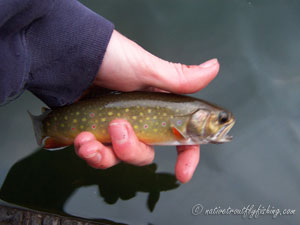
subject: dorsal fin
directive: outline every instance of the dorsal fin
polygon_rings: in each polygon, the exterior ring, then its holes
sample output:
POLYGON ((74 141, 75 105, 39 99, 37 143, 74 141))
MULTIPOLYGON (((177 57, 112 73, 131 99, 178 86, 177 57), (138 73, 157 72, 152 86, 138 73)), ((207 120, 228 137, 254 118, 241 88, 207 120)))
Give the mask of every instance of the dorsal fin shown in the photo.
POLYGON ((91 87, 83 93, 82 97, 79 100, 79 101, 89 99, 95 98, 103 96, 110 94, 116 94, 121 93, 121 92, 113 90, 102 88, 94 86, 91 87))

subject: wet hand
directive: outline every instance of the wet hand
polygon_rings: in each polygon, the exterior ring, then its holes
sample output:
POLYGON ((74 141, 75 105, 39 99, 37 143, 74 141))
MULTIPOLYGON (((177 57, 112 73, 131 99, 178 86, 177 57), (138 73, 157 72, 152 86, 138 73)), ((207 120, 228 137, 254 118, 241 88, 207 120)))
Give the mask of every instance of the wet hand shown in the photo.
MULTIPOLYGON (((139 46, 116 31, 114 31, 106 51, 102 64, 94 81, 94 85, 120 91, 150 90, 151 91, 167 91, 175 93, 193 93, 198 91, 205 87, 217 74, 219 70, 219 64, 217 60, 213 59, 199 65, 184 65, 177 63, 172 63, 161 59, 151 54, 139 46)), ((112 121, 109 125, 109 131, 112 141, 112 146, 105 146, 96 140, 93 134, 86 132, 79 133, 74 142, 76 153, 90 165, 95 168, 103 169, 111 167, 121 161, 140 166, 150 164, 154 158, 154 151, 152 147, 141 142, 136 137, 130 124, 126 121, 120 119, 112 121)), ((200 149, 197 144, 196 146, 177 146, 178 157, 175 168, 175 173, 178 180, 183 183, 189 182, 197 166, 200 156, 200 149)))

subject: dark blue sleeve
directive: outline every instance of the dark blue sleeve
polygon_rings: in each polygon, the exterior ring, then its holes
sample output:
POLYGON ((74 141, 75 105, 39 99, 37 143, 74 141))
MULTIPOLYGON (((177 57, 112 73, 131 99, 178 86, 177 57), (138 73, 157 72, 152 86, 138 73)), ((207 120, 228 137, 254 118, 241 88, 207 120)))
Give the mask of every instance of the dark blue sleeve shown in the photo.
POLYGON ((82 92, 88 88, 92 83, 102 61, 113 30, 113 24, 84 6, 76 0, 1 0, 0 6, 0 105, 19 95, 25 89, 29 90, 43 101, 50 107, 55 107, 72 103, 81 96, 82 92))

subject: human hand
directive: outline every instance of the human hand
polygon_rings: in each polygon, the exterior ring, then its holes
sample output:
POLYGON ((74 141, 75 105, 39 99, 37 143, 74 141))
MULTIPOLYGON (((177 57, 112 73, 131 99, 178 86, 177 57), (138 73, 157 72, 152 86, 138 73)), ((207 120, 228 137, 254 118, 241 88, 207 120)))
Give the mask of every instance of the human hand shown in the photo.
MULTIPOLYGON (((184 65, 177 63, 172 63, 161 59, 151 54, 132 41, 114 30, 112 35, 105 54, 102 64, 94 81, 94 85, 120 91, 133 91, 138 90, 161 91, 166 91, 180 94, 197 92, 206 86, 217 74, 219 70, 219 64, 217 60, 213 59, 199 65, 184 65)), ((87 132, 83 132, 78 135, 74 142, 76 153, 88 163, 91 167, 102 169, 108 168, 117 164, 120 160, 132 164, 140 166, 150 164, 154 158, 154 148, 143 143, 138 140, 130 124, 126 120, 116 119, 110 123, 108 128, 112 142, 112 146, 105 146, 96 140, 95 136, 91 133, 87 132)), ((200 158, 200 145, 192 146, 177 146, 178 157, 175 168, 175 173, 178 180, 183 183, 189 182, 196 168, 200 158)))

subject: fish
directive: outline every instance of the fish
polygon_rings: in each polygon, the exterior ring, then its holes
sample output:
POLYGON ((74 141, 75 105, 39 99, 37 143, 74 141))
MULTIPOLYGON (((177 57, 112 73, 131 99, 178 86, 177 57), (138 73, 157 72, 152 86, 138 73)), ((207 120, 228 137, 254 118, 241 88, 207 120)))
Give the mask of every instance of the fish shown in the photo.
POLYGON ((43 113, 39 116, 30 115, 32 120, 36 139, 38 144, 45 149, 56 150, 72 145, 75 138, 81 131, 88 131, 94 134, 97 140, 104 144, 111 144, 111 139, 108 130, 108 126, 111 121, 118 118, 127 120, 133 128, 138 139, 146 144, 153 145, 189 145, 213 143, 223 143, 231 141, 232 137, 227 134, 235 123, 235 119, 232 113, 227 110, 206 101, 196 98, 190 96, 159 92, 147 92, 138 91, 134 92, 113 92, 101 96, 83 99, 75 103, 54 109, 42 109, 43 113))

